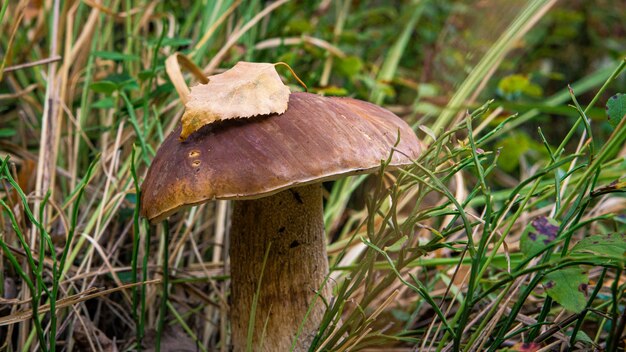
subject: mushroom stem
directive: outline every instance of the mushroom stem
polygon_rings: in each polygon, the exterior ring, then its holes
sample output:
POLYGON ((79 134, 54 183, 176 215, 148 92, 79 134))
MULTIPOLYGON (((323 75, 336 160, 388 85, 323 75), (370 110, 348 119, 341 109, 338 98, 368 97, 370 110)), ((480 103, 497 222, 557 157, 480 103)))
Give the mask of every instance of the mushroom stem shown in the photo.
MULTIPOLYGON (((231 232, 230 260, 232 287, 232 306, 231 310, 232 338, 235 351, 245 351, 247 342, 248 326, 254 296, 259 285, 265 252, 270 247, 260 286, 260 293, 255 313, 254 326, 252 337, 252 349, 256 351, 289 351, 308 310, 322 284, 328 272, 328 267, 324 229, 321 184, 314 184, 283 191, 271 196, 253 200, 234 201, 231 232)), ((325 311, 324 303, 318 298, 306 319, 295 346, 295 351, 307 351, 316 334, 325 311)), ((330 292, 326 286, 321 293, 327 299, 330 292)))

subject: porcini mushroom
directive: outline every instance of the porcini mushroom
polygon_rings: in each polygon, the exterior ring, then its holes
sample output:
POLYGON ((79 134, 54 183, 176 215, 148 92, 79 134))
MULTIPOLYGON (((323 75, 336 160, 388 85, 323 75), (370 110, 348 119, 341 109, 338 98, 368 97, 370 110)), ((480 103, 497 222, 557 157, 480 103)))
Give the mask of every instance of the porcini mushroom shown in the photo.
MULTIPOLYGON (((409 165, 419 154, 420 146, 415 134, 405 122, 387 110, 370 103, 348 98, 327 98, 308 93, 291 93, 286 113, 220 121, 203 127, 183 141, 179 139, 180 127, 171 133, 159 149, 143 183, 141 197, 142 214, 154 223, 185 207, 217 199, 234 199, 230 230, 231 314, 232 340, 236 351, 244 350, 252 301, 258 286, 265 252, 270 248, 261 283, 253 334, 254 351, 288 351, 318 290, 328 299, 330 290, 322 285, 328 272, 323 216, 322 182, 350 175, 372 172, 380 167, 381 160, 388 158, 399 137, 396 148, 403 153, 393 153, 389 167, 409 165)), ((307 350, 319 327, 326 306, 318 298, 304 323, 296 344, 296 351, 307 350)))

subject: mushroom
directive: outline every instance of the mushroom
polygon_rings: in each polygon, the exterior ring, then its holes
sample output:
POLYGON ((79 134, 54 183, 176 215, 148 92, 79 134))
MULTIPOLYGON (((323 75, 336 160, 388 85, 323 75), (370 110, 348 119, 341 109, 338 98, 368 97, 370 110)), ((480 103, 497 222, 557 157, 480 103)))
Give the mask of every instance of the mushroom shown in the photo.
POLYGON ((328 274, 328 264, 323 218, 322 182, 350 175, 374 172, 391 155, 390 168, 409 164, 419 155, 420 145, 414 133, 406 123, 389 111, 370 103, 348 98, 329 98, 307 93, 291 93, 286 113, 216 122, 203 127, 183 141, 179 140, 180 126, 168 136, 159 149, 142 185, 141 200, 142 214, 154 224, 185 207, 217 199, 233 199, 230 235, 231 313, 232 339, 235 351, 243 351, 246 345, 250 314, 255 293, 260 286, 252 336, 255 351, 289 351, 296 338, 295 351, 308 350, 318 330, 325 311, 325 304, 316 295, 329 299, 331 290, 324 283, 328 274), (403 153, 391 153, 394 146, 403 153), (263 266, 266 250, 269 256, 263 266))

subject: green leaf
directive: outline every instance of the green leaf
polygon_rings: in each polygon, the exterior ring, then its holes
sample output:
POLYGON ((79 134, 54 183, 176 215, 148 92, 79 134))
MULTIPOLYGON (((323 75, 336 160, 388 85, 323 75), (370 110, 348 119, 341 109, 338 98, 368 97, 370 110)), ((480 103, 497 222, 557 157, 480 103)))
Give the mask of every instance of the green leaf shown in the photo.
POLYGON ((172 93, 176 90, 175 89, 172 83, 168 81, 167 82, 157 86, 151 93, 150 91, 150 98, 154 98, 161 97, 172 93))
POLYGON ((513 98, 520 95, 523 91, 528 85, 529 81, 527 77, 519 74, 512 74, 514 75, 509 75, 501 79, 498 84, 498 91, 500 94, 509 98, 513 98))
MULTIPOLYGON (((578 341, 582 342, 586 344, 593 344, 594 342, 584 331, 580 330, 579 330, 576 335, 575 340, 578 341)), ((564 333, 568 336, 571 336, 572 332, 573 331, 567 331, 564 333)))
POLYGON ((574 246, 571 251, 572 253, 576 252, 583 253, 590 253, 597 256, 617 258, 624 258, 626 251, 626 234, 612 233, 614 234, 606 234, 589 236, 583 239, 574 246))
POLYGON ((309 19, 307 19, 300 17, 294 17, 289 20, 283 29, 287 34, 296 34, 309 33, 315 30, 314 26, 309 19))
POLYGON ((359 57, 355 56, 349 56, 339 60, 337 67, 340 73, 349 78, 350 78, 361 72, 363 67, 363 63, 359 57))
POLYGON ((101 109, 106 109, 113 108, 114 106, 114 99, 110 97, 106 97, 106 98, 99 100, 95 102, 91 105, 92 108, 101 109))
POLYGON ((542 95, 542 91, 541 87, 531 82, 528 77, 523 75, 518 74, 514 74, 504 77, 498 84, 498 93, 508 99, 513 100, 517 98, 523 94, 527 96, 534 97, 539 97, 542 95))
POLYGON ((626 114, 626 95, 619 93, 610 98, 607 102, 606 106, 606 110, 609 122, 613 128, 616 128, 622 119, 626 114))
POLYGON ((559 224, 556 220, 544 216, 540 216, 532 220, 532 222, 527 225, 521 236, 520 243, 520 248, 525 257, 533 257, 542 250, 549 244, 557 238, 559 228, 559 224))
POLYGON ((139 60, 139 56, 135 55, 126 54, 118 52, 104 51, 97 51, 93 52, 94 57, 98 57, 104 59, 116 61, 134 61, 139 60))
POLYGON ((134 80, 130 81, 128 81, 123 83, 120 87, 126 91, 139 90, 139 84, 134 80))
POLYGON ((101 93, 107 94, 111 94, 118 89, 118 85, 113 82, 105 80, 95 82, 90 85, 90 89, 91 89, 96 92, 101 93))
POLYGON ((519 166, 519 158, 527 152, 532 147, 528 136, 523 133, 512 133, 512 134, 502 139, 496 143, 496 148, 501 149, 497 164, 503 170, 507 172, 512 172, 519 166))
POLYGON ((116 84, 118 90, 121 89, 128 91, 131 90, 138 90, 139 86, 136 80, 127 73, 123 73, 119 74, 111 74, 106 77, 106 80, 110 81, 116 84))
POLYGON ((7 128, 0 128, 0 138, 5 138, 14 136, 16 134, 16 130, 7 128))
MULTIPOLYGON (((174 47, 185 46, 189 45, 193 42, 192 40, 188 38, 172 37, 166 37, 162 39, 161 43, 161 47, 170 47, 168 46, 174 47)), ((152 46, 156 45, 158 42, 158 38, 153 38, 149 40, 148 39, 148 44, 152 46)))
POLYGON ((129 82, 134 80, 129 74, 125 73, 114 73, 116 74, 111 74, 106 77, 106 80, 113 82, 119 86, 120 87, 129 82))
MULTIPOLYGON (((128 283, 132 283, 133 281, 132 272, 128 271, 124 271, 126 272, 121 272, 117 273, 117 275, 121 282, 125 284, 128 283)), ((112 277, 113 276, 109 274, 108 276, 112 277)))
POLYGON ((156 76, 156 73, 151 70, 144 70, 138 73, 138 78, 143 81, 144 81, 156 76))
POLYGON ((546 275, 544 281, 544 286, 548 295, 566 309, 572 312, 579 313, 585 308, 586 304, 587 285, 589 280, 586 272, 579 267, 570 267, 564 269, 552 272, 546 275))

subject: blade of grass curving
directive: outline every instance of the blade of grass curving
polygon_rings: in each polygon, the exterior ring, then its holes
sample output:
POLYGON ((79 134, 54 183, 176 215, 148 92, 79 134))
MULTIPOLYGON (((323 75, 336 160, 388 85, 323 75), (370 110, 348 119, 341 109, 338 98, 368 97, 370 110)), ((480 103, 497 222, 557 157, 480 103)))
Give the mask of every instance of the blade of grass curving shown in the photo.
MULTIPOLYGON (((0 245, 2 248, 4 254, 14 267, 15 270, 22 279, 27 285, 31 293, 31 304, 34 309, 39 306, 39 297, 37 290, 36 283, 33 282, 28 274, 23 270, 21 265, 2 238, 0 238, 0 245)), ((16 233, 27 255, 27 260, 31 263, 30 249, 26 243, 26 247, 24 247, 25 241, 22 234, 16 219, 9 206, 4 201, 0 199, 0 205, 9 217, 11 222, 11 226, 16 233)), ((32 318, 37 336, 44 351, 46 350, 45 336, 37 310, 33 310, 33 314, 32 318)), ((33 263, 29 265, 35 275, 34 269, 36 268, 33 263)))
MULTIPOLYGON (((347 291, 353 280, 352 278, 348 276, 343 281, 337 291, 334 302, 328 310, 325 313, 319 328, 317 336, 313 340, 311 344, 311 349, 316 351, 324 347, 328 340, 334 336, 337 331, 336 327, 341 317, 348 295, 347 291), (322 340, 325 330, 330 330, 330 334, 326 339, 322 340)), ((335 266, 331 266, 329 272, 331 273, 335 270, 335 266)))
POLYGON ((472 70, 469 75, 461 85, 431 128, 437 135, 450 123, 457 113, 462 108, 469 97, 474 94, 481 82, 493 72, 493 68, 498 65, 519 39, 555 4, 556 0, 531 0, 521 13, 517 17, 472 70))
POLYGON ((0 9, 0 23, 2 23, 2 21, 4 18, 4 16, 8 7, 9 1, 4 1, 1 8, 0 9))
MULTIPOLYGON (((39 343, 47 343, 48 348, 52 352, 56 351, 56 333, 57 327, 56 304, 56 292, 51 292, 43 282, 44 261, 45 259, 46 248, 48 246, 52 260, 52 274, 53 286, 57 280, 57 261, 56 250, 48 233, 42 225, 41 227, 41 223, 32 218, 31 222, 35 223, 38 229, 40 238, 39 249, 39 266, 36 274, 38 278, 37 282, 40 283, 41 287, 37 289, 41 298, 41 289, 43 289, 47 294, 50 306, 50 331, 48 335, 48 341, 39 343)), ((39 206, 39 219, 44 219, 44 211, 51 194, 50 190, 48 190, 45 195, 39 206)))
POLYGON ((162 278, 163 276, 161 298, 161 304, 159 318, 157 327, 155 347, 156 351, 160 351, 161 341, 166 319, 169 288, 169 238, 169 224, 168 219, 162 222, 163 235, 162 240, 163 258, 162 269, 163 271, 162 278))
MULTIPOLYGON (((516 220, 521 216, 522 212, 526 209, 526 205, 535 194, 535 190, 537 189, 540 180, 548 173, 554 170, 572 160, 575 156, 569 156, 553 164, 549 165, 540 171, 536 172, 534 175, 523 181, 510 193, 509 199, 505 205, 505 207, 516 198, 516 196, 522 194, 522 190, 525 186, 533 181, 536 181, 530 186, 529 191, 525 192, 525 197, 521 200, 517 211, 511 218, 507 219, 509 223, 501 235, 501 237, 496 246, 496 248, 500 246, 515 224, 516 220)), ((480 276, 482 276, 495 256, 495 250, 480 267, 482 267, 480 276)), ((498 223, 500 217, 505 215, 502 213, 493 220, 498 223)))
MULTIPOLYGON (((208 5, 201 2, 193 2, 186 10, 186 14, 185 18, 183 22, 179 23, 179 35, 184 38, 192 36, 191 29, 196 30, 199 26, 203 31, 205 28, 205 20, 206 16, 202 16, 206 13, 211 9, 208 5), (201 14, 200 11, 204 11, 201 14)), ((216 1, 212 1, 211 3, 214 7, 212 13, 215 13, 215 7, 219 7, 221 0, 216 1)))
MULTIPOLYGON (((417 166, 421 170, 426 173, 433 182, 432 188, 445 195, 455 206, 458 212, 458 214, 461 218, 468 238, 468 246, 471 256, 475 256, 475 250, 471 236, 471 224, 465 213, 464 209, 458 201, 441 181, 437 178, 435 174, 416 161, 413 161, 413 165, 417 166)), ((423 178, 407 171, 400 169, 399 172, 407 175, 425 184, 429 185, 429 183, 423 178)))
MULTIPOLYGON (((16 192, 21 200, 24 211, 28 219, 35 227, 39 233, 40 242, 39 245, 39 251, 38 266, 31 269, 36 278, 37 305, 33 305, 33 311, 36 311, 43 291, 47 294, 50 307, 50 329, 48 342, 41 341, 39 345, 44 345, 49 347, 39 347, 42 348, 50 348, 50 351, 54 352, 56 348, 56 332, 57 328, 56 305, 58 291, 58 287, 60 278, 58 274, 59 268, 57 261, 56 249, 48 232, 38 219, 34 215, 30 209, 27 198, 17 182, 9 172, 5 172, 5 176, 16 192), (44 267, 46 248, 50 249, 49 250, 52 262, 52 290, 51 292, 43 282, 44 267)), ((44 210, 49 200, 51 193, 49 190, 39 204, 39 219, 43 219, 44 214, 44 210)), ((38 319, 37 313, 35 312, 34 318, 38 319)), ((76 201, 80 202, 80 196, 76 201)))
MULTIPOLYGON (((213 34, 215 34, 224 21, 234 12, 241 3, 242 0, 236 0, 226 9, 220 13, 220 1, 213 2, 214 6, 212 9, 210 18, 205 18, 208 16, 203 16, 203 21, 206 21, 206 30, 202 36, 195 45, 189 56, 192 57, 194 62, 198 62, 206 56, 207 49, 213 34), (220 17, 217 17, 218 13, 220 17)), ((209 6, 205 6, 207 11, 209 6)), ((208 14, 208 10, 205 14, 208 14)), ((193 22, 189 23, 193 25, 193 22)))
MULTIPOLYGON (((11 223, 11 227, 15 233, 25 254, 28 267, 35 280, 33 283, 28 274, 23 270, 16 258, 10 262, 15 266, 14 268, 27 284, 31 295, 31 305, 34 309, 32 319, 35 326, 35 332, 39 341, 40 348, 44 351, 48 351, 44 330, 41 324, 42 320, 37 309, 39 307, 41 296, 41 291, 44 286, 42 274, 35 262, 30 245, 26 240, 15 215, 9 206, 0 198, 0 206, 9 217, 11 223)), ((38 228, 39 224, 32 213, 24 194, 13 178, 8 167, 9 155, 3 160, 0 174, 9 181, 11 185, 17 192, 21 199, 24 212, 30 219, 34 220, 34 228, 38 228)), ((2 242, 4 254, 8 257, 12 255, 3 240, 2 242)), ((32 341, 33 334, 31 334, 29 340, 32 341)))
MULTIPOLYGON (((148 279, 148 263, 150 251, 150 226, 147 220, 144 219, 143 223, 145 228, 144 249, 143 257, 142 262, 142 282, 146 282, 148 279)), ((139 323, 137 328, 140 339, 143 339, 147 312, 146 305, 147 289, 146 285, 141 285, 141 297, 139 319, 139 323)))
MULTIPOLYGON (((133 55, 134 43, 133 24, 132 22, 133 18, 137 18, 137 16, 133 16, 127 15, 124 20, 125 38, 126 38, 125 43, 124 53, 128 55, 133 55)), ((135 69, 137 66, 130 59, 124 62, 126 66, 126 70, 133 75, 135 74, 135 69)), ((132 0, 125 0, 125 10, 128 15, 133 7, 132 0)))
MULTIPOLYGON (((53 255, 53 280, 52 293, 50 297, 51 319, 51 326, 50 339, 56 339, 56 308, 55 308, 60 282, 62 279, 62 271, 64 267, 67 256, 70 250, 72 241, 77 227, 79 206, 86 187, 91 178, 99 157, 98 155, 88 168, 85 175, 82 180, 77 186, 76 198, 74 200, 74 206, 70 226, 66 240, 66 243, 57 266, 56 259, 56 255, 53 255)), ((55 250, 50 239, 50 250, 53 254, 55 250)))
MULTIPOLYGON (((146 89, 143 89, 144 92, 142 101, 143 121, 143 134, 146 135, 148 131, 149 124, 148 120, 150 115, 149 110, 149 101, 150 103, 149 94, 156 88, 153 88, 154 81, 156 77, 157 64, 159 56, 163 41, 168 31, 169 26, 169 22, 164 19, 162 22, 163 26, 162 31, 158 38, 157 42, 153 50, 152 55, 152 59, 150 73, 150 77, 147 82, 146 89)), ((134 147, 133 150, 134 153, 134 147)))
POLYGON ((517 119, 520 116, 517 114, 513 114, 505 119, 494 128, 489 130, 487 133, 476 141, 476 145, 480 146, 486 144, 487 140, 488 141, 494 136, 500 132, 513 121, 517 119))
MULTIPOLYGON (((28 200, 26 195, 21 188, 18 183, 7 169, 5 172, 4 176, 12 187, 19 197, 25 214, 29 221, 33 223, 40 233, 40 248, 39 253, 38 266, 32 268, 33 273, 37 274, 40 280, 44 280, 41 276, 43 269, 43 258, 45 258, 45 251, 46 245, 53 249, 53 245, 51 239, 39 220, 35 217, 29 206, 28 200)), ((47 191, 40 203, 39 215, 39 219, 41 219, 43 215, 43 210, 48 202, 50 195, 50 191, 47 191)), ((56 261, 56 255, 54 252, 50 254, 53 256, 53 260, 56 261)), ((46 289, 43 285, 42 289, 46 289)))
POLYGON ((492 337, 494 341, 488 351, 495 351, 504 341, 507 336, 509 331, 524 303, 535 288, 544 277, 547 274, 567 267, 584 265, 591 266, 600 266, 608 268, 618 268, 615 264, 600 262, 594 256, 589 257, 581 258, 574 260, 568 258, 558 262, 549 263, 523 270, 512 276, 519 277, 531 272, 536 272, 536 274, 526 288, 520 294, 510 312, 506 320, 502 325, 497 334, 492 337))
MULTIPOLYGON (((87 64, 85 69, 84 88, 81 93, 79 113, 78 116, 78 126, 84 130, 87 123, 87 119, 90 114, 91 109, 89 95, 91 90, 85 88, 90 86, 92 84, 95 57, 96 56, 92 54, 97 51, 100 36, 94 35, 91 43, 90 54, 87 58, 87 64)), ((85 141, 81 138, 77 138, 77 150, 84 150, 85 141)), ((75 178, 73 176, 71 186, 74 186, 75 178)), ((85 155, 88 153, 83 153, 80 155, 85 155)))
POLYGON ((97 155, 87 170, 85 175, 81 181, 77 186, 75 193, 77 198, 74 201, 74 206, 72 210, 71 225, 70 229, 69 229, 65 245, 59 261, 59 274, 58 272, 59 280, 63 276, 66 269, 66 264, 67 258, 70 252, 72 242, 75 234, 78 221, 79 209, 78 202, 83 195, 86 187, 92 176, 96 166, 97 166, 101 155, 97 155))
MULTIPOLYGON (((585 187, 586 182, 593 176, 602 168, 602 164, 610 157, 618 153, 626 142, 626 119, 622 119, 605 144, 594 158, 589 166, 584 172, 578 182, 572 187, 570 195, 565 199, 565 205, 569 205, 574 198, 578 197, 585 187)), ((561 214, 566 207, 565 206, 561 210, 561 214)))
POLYGON ((626 312, 620 313, 620 298, 623 298, 624 290, 622 285, 620 285, 620 279, 624 271, 623 267, 619 267, 616 271, 614 280, 611 286, 611 291, 612 295, 611 300, 611 308, 610 312, 611 316, 611 331, 609 334, 609 338, 607 342, 607 351, 617 351, 623 335, 623 323, 626 316, 626 312), (618 319, 621 315, 622 319, 618 319))
POLYGON ((591 141, 589 144, 590 154, 595 156, 594 147, 594 143, 593 132, 591 128, 589 120, 585 112, 580 106, 577 100, 573 89, 568 84, 568 88, 573 104, 574 102, 574 107, 578 113, 579 117, 579 120, 583 121, 586 133, 587 134, 580 138, 585 139, 586 135, 591 141))
POLYGON ((172 304, 168 300, 167 305, 169 310, 184 330, 188 335, 195 343, 198 349, 204 352, 208 351, 206 347, 204 347, 196 335, 193 331, 185 321, 184 319, 178 312, 172 304))
MULTIPOLYGON (((550 216, 554 216, 554 213, 558 212, 561 206, 561 182, 565 180, 563 179, 558 171, 554 173, 554 187, 555 203, 553 211, 550 214, 550 216)), ((556 163, 556 158, 541 128, 542 127, 538 127, 538 133, 546 150, 550 157, 552 163, 556 163)))
POLYGON ((351 196, 358 187, 364 182, 368 175, 359 175, 361 176, 346 177, 334 182, 324 209, 324 221, 326 233, 330 233, 334 226, 340 219, 349 201, 351 196))
MULTIPOLYGON (((586 114, 593 107, 610 84, 614 82, 616 79, 626 67, 626 58, 619 63, 616 68, 612 70, 608 67, 601 71, 598 71, 594 74, 588 77, 571 86, 571 89, 581 92, 586 90, 584 88, 590 88, 605 81, 594 97, 583 112, 586 114), (587 80, 593 81, 588 83, 587 80)), ((579 117, 571 128, 566 136, 557 148, 555 152, 555 156, 560 156, 576 131, 582 119, 579 117)), ((564 103, 567 99, 571 99, 570 91, 567 89, 554 96, 555 104, 564 103)), ((526 119, 525 115, 510 125, 509 128, 517 127, 516 123, 521 123, 534 116, 534 115, 526 119)))
MULTIPOLYGON (((244 34, 242 36, 240 40, 247 48, 245 55, 244 54, 245 61, 252 61, 254 56, 255 50, 255 46, 256 38, 258 34, 258 30, 257 26, 253 26, 244 34)), ((242 20, 247 21, 251 20, 256 13, 262 8, 261 4, 259 0, 248 0, 244 9, 243 8, 243 13, 242 20)))
MULTIPOLYGON (((21 276, 23 281, 26 282, 31 294, 31 306, 36 309, 39 305, 39 301, 41 296, 41 287, 43 286, 41 273, 37 271, 38 267, 35 263, 30 246, 25 239, 19 224, 11 208, 0 198, 0 206, 8 216, 10 220, 11 227, 14 231, 26 256, 28 268, 35 279, 35 283, 30 279, 30 275, 23 270, 22 266, 12 254, 7 244, 0 237, 0 244, 2 247, 4 254, 14 266, 17 273, 21 276)), ((38 340, 42 350, 47 351, 47 347, 44 330, 41 324, 41 319, 38 311, 34 310, 32 318, 38 340)), ((12 176, 9 171, 8 167, 9 155, 3 161, 0 170, 0 176, 14 182, 12 176)), ((26 212, 31 212, 27 202, 23 210, 26 212)))
MULTIPOLYGON (((328 309, 328 303, 321 294, 322 290, 326 285, 330 277, 330 273, 325 276, 325 277, 315 295, 309 304, 306 312, 299 326, 291 346, 290 349, 292 351, 294 350, 297 344, 299 338, 304 328, 306 322, 318 299, 322 300, 322 301, 328 309)), ((265 323, 262 336, 266 335, 265 334, 265 328, 270 318, 268 318, 265 323)), ((322 330, 317 329, 321 332, 322 330)))
MULTIPOLYGON (((139 248, 140 224, 139 213, 140 205, 140 190, 138 178, 136 173, 135 156, 136 158, 135 145, 133 145, 131 152, 131 166, 130 170, 134 185, 136 198, 135 203, 135 207, 133 211, 133 236, 131 260, 131 274, 133 283, 137 283, 138 279, 137 274, 139 248)), ((138 309, 139 302, 138 290, 136 286, 133 286, 132 291, 132 312, 133 318, 138 327, 143 322, 140 321, 138 309)), ((136 350, 140 352, 142 348, 141 347, 142 336, 139 327, 136 330, 136 350)))
POLYGON ((279 0, 268 5, 240 28, 234 32, 229 36, 227 41, 213 57, 209 63, 209 64, 204 67, 204 72, 213 72, 224 58, 230 49, 238 42, 240 38, 261 20, 279 7, 290 1, 291 0, 279 0))
MULTIPOLYGON (((377 81, 382 82, 388 82, 392 80, 398 68, 399 63, 408 45, 415 27, 423 12, 424 8, 428 1, 428 0, 418 1, 413 0, 411 5, 413 9, 411 16, 404 27, 401 33, 389 51, 377 76, 377 81)), ((376 84, 371 94, 369 100, 379 105, 383 103, 385 96, 384 90, 377 85, 376 84)))
MULTIPOLYGON (((257 287, 252 303, 249 320, 246 341, 246 351, 250 352, 253 351, 253 336, 255 323, 256 313, 256 309, 258 304, 264 271, 266 264, 270 251, 271 246, 271 242, 269 242, 264 256, 258 283, 257 287)), ((262 341, 259 341, 259 345, 261 345, 262 341)))
MULTIPOLYGON (((475 255, 471 257, 473 260, 470 269, 469 280, 464 301, 461 305, 459 318, 457 322, 458 327, 454 339, 454 349, 460 349, 461 339, 470 314, 473 308, 473 299, 478 281, 482 278, 488 263, 485 263, 485 252, 493 231, 490 226, 492 219, 492 205, 490 188, 486 186, 485 175, 485 171, 478 158, 477 148, 474 139, 472 127, 472 122, 469 117, 466 122, 469 144, 471 148, 471 156, 474 162, 474 167, 477 173, 480 185, 481 192, 485 200, 485 207, 484 214, 482 218, 484 222, 482 235, 479 241, 478 248, 475 255)), ((494 246, 491 257, 495 256, 499 247, 506 236, 502 235, 498 243, 494 246)), ((468 234, 468 247, 471 240, 472 234, 468 234)))
POLYGON ((381 249, 371 242, 364 238, 361 238, 361 241, 366 245, 374 250, 383 256, 386 260, 390 268, 400 282, 421 296, 431 307, 435 312, 448 332, 453 336, 456 335, 448 323, 446 318, 439 308, 437 304, 428 293, 420 282, 415 277, 411 276, 414 281, 419 287, 415 286, 404 279, 397 269, 393 261, 385 251, 381 249))
POLYGON ((121 90, 119 93, 126 105, 126 108, 129 115, 129 119, 132 126, 135 132, 136 136, 139 141, 141 147, 143 160, 146 164, 146 165, 150 164, 150 157, 155 155, 154 151, 147 145, 144 135, 138 124, 137 118, 135 113, 135 109, 132 104, 128 96, 121 90))

